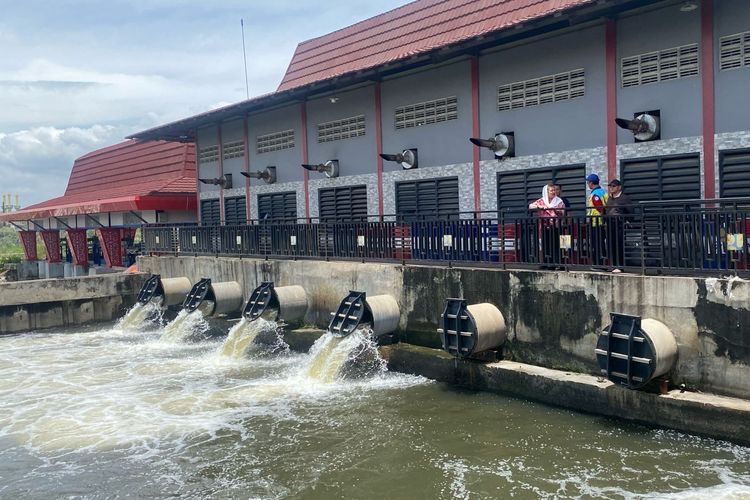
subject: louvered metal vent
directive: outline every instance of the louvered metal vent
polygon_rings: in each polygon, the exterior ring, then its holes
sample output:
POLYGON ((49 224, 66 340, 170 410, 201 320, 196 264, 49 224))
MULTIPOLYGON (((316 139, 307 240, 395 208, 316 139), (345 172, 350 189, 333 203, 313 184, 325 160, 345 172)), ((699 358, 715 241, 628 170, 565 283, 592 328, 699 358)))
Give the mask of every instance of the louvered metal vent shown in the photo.
POLYGON ((699 71, 699 53, 697 44, 690 44, 678 47, 622 58, 621 63, 621 74, 622 88, 630 87, 666 81, 698 75, 699 71))
POLYGON ((585 69, 577 69, 570 71, 502 85, 498 87, 497 101, 498 111, 503 111, 572 99, 585 96, 585 69))
POLYGON ((323 189, 319 190, 319 212, 321 220, 334 221, 361 220, 366 220, 367 212, 367 191, 365 185, 357 185, 323 189))
POLYGON ((246 224, 247 220, 246 211, 246 196, 241 196, 239 197, 235 197, 225 198, 224 202, 225 218, 225 224, 230 225, 237 225, 246 224))
POLYGON ((204 225, 216 225, 220 224, 220 216, 219 199, 213 199, 209 200, 201 200, 201 223, 204 225))
POLYGON ((635 202, 667 200, 676 200, 697 199, 701 197, 700 171, 700 159, 699 154, 693 154, 673 157, 663 157, 628 160, 621 161, 621 177, 624 192, 635 202))
POLYGON ((396 186, 396 210, 399 217, 407 221, 438 217, 443 218, 457 218, 459 210, 459 200, 458 181, 457 177, 398 182, 396 186))
POLYGON ((444 98, 398 107, 395 111, 395 129, 410 128, 457 119, 458 115, 457 110, 457 96, 450 96, 444 98))
POLYGON ((296 192, 290 191, 288 192, 283 192, 263 194, 258 195, 258 209, 259 219, 264 220, 295 222, 297 217, 297 211, 296 192))
POLYGON ((262 135, 256 137, 256 150, 258 154, 291 148, 295 147, 295 135, 293 129, 290 129, 273 133, 262 135))
POLYGON ((720 38, 720 70, 726 70, 735 69, 745 67, 750 65, 750 31, 725 36, 720 38))
POLYGON ((198 156, 198 160, 201 165, 218 161, 219 157, 219 149, 217 144, 213 146, 209 146, 199 149, 198 156))
POLYGON ((742 149, 744 150, 723 151, 719 153, 720 175, 720 197, 750 197, 750 149, 742 149))
POLYGON ((224 143, 222 150, 223 154, 223 159, 226 160, 244 157, 244 148, 245 146, 244 141, 237 141, 233 142, 224 143))
POLYGON ((321 123, 317 125, 317 142, 322 143, 335 141, 350 138, 357 137, 365 135, 365 115, 360 115, 329 122, 321 123))
POLYGON ((570 201, 572 208, 581 208, 585 206, 586 193, 585 174, 586 176, 585 165, 569 165, 556 167, 531 169, 522 171, 498 172, 498 211, 526 212, 530 203, 540 198, 543 186, 550 182, 560 184, 563 190, 562 196, 570 201))

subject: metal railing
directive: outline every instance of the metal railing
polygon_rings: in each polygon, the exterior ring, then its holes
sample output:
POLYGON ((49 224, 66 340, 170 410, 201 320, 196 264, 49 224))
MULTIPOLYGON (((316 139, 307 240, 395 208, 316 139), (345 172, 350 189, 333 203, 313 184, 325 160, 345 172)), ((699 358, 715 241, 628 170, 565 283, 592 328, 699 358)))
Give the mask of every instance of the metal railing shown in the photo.
POLYGON ((204 226, 198 225, 165 226, 157 225, 143 226, 144 250, 145 254, 202 255, 220 255, 244 257, 444 263, 448 265, 483 265, 507 268, 588 269, 618 269, 637 273, 714 274, 746 274, 749 268, 750 200, 694 200, 678 203, 644 203, 632 206, 628 215, 587 216, 584 210, 566 210, 553 217, 539 216, 532 212, 482 212, 458 213, 443 217, 369 216, 360 221, 305 219, 286 221, 257 220, 245 225, 204 226))

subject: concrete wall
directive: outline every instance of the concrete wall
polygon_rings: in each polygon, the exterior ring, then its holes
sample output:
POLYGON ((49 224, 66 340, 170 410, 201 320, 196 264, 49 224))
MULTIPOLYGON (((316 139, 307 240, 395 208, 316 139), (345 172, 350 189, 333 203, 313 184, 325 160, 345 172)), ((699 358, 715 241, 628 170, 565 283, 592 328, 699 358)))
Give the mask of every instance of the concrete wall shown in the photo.
MULTIPOLYGON (((606 144, 606 82, 604 41, 604 26, 598 26, 581 31, 554 37, 500 51, 480 58, 480 128, 482 137, 490 137, 499 132, 510 131, 515 132, 517 156, 524 156, 600 146, 606 144), (497 111, 498 85, 547 76, 580 68, 585 69, 585 95, 580 98, 505 111, 497 111), (540 54, 554 54, 554 57, 540 57, 540 54)), ((482 149, 481 159, 492 160, 494 155, 487 149, 482 149)))
MULTIPOLYGON (((248 119, 248 131, 250 150, 250 171, 264 170, 267 166, 277 166, 277 183, 294 182, 301 182, 303 178, 303 170, 300 165, 302 161, 302 144, 301 113, 299 104, 293 104, 286 107, 252 115, 248 119), (257 154, 257 137, 290 129, 294 130, 294 147, 285 149, 257 154)), ((267 185, 262 181, 253 179, 250 183, 254 186, 262 186, 267 185)))
MULTIPOLYGON (((388 153, 397 153, 404 149, 411 148, 418 148, 420 168, 464 162, 471 159, 473 145, 468 140, 472 128, 470 66, 468 59, 459 62, 387 80, 381 84, 381 97, 383 152, 388 153), (395 109, 399 107, 442 98, 451 96, 457 96, 458 119, 411 128, 395 129, 395 109)), ((384 171, 400 171, 402 167, 394 162, 384 162, 384 171)))
POLYGON ((18 332, 52 327, 78 325, 96 321, 108 321, 120 317, 125 310, 133 304, 138 293, 147 276, 143 274, 111 274, 87 277, 0 283, 0 334, 18 332))
POLYGON ((716 113, 715 124, 717 133, 745 130, 749 129, 748 118, 750 114, 750 102, 747 98, 747 92, 750 87, 750 67, 721 71, 719 67, 720 38, 724 36, 750 31, 750 11, 746 0, 716 0, 714 4, 715 56, 715 97, 716 113))
POLYGON ((400 328, 406 341, 435 347, 439 345, 437 322, 447 297, 464 297, 471 303, 488 301, 497 305, 505 316, 509 329, 509 342, 504 350, 507 358, 554 368, 593 373, 597 372, 594 350, 598 333, 609 321, 609 312, 629 313, 657 319, 670 327, 676 336, 679 347, 679 358, 672 380, 700 390, 750 398, 750 282, 738 279, 729 280, 665 277, 620 276, 603 273, 559 273, 486 269, 470 269, 343 262, 278 261, 201 257, 143 257, 139 259, 139 269, 168 276, 187 276, 193 280, 205 276, 218 280, 238 280, 247 294, 262 281, 272 280, 278 285, 299 284, 307 289, 311 307, 306 321, 324 326, 342 298, 352 289, 366 291, 369 295, 391 293, 399 302, 402 313, 400 328))
MULTIPOLYGON (((672 4, 661 9, 623 18, 617 21, 617 58, 618 104, 617 109, 619 117, 631 118, 635 112, 661 109, 661 139, 696 136, 702 133, 701 90, 701 73, 706 69, 699 67, 699 75, 668 81, 626 88, 621 87, 621 62, 622 58, 700 42, 700 8, 690 12, 681 12, 678 5, 672 4)), ((634 143, 633 134, 618 128, 618 144, 634 143)))

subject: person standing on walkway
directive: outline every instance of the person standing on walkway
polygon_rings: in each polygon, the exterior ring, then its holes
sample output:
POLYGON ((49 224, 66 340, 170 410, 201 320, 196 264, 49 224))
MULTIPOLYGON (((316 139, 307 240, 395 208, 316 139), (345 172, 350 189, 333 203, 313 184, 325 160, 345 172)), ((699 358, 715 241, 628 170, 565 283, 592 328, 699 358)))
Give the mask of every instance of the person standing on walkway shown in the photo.
POLYGON ((603 222, 603 217, 607 203, 608 195, 600 185, 600 180, 597 174, 591 173, 586 178, 587 185, 590 191, 586 205, 587 209, 586 214, 590 232, 589 247, 593 265, 602 265, 605 256, 603 222))
POLYGON ((535 211, 537 216, 540 217, 539 227, 541 232, 542 254, 540 259, 543 264, 560 264, 559 223, 558 216, 562 214, 565 208, 563 201, 556 194, 555 186, 550 182, 542 188, 542 197, 533 202, 529 205, 529 209, 535 211))
POLYGON ((612 272, 621 272, 621 267, 625 265, 624 248, 624 228, 628 221, 628 216, 632 215, 633 211, 632 201, 628 195, 623 193, 622 182, 618 179, 613 179, 608 184, 608 188, 609 194, 606 207, 606 212, 608 216, 607 223, 607 233, 608 251, 611 261, 613 267, 612 272))

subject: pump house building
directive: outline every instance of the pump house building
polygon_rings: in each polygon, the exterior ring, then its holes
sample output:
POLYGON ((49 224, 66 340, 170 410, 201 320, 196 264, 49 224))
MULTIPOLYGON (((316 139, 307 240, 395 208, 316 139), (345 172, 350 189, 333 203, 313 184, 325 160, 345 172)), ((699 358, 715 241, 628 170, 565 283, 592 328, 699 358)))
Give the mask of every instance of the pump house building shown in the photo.
POLYGON ((744 95, 750 87, 750 10, 743 0, 661 1, 627 0, 507 0, 487 3, 452 0, 419 0, 346 28, 299 44, 276 92, 135 134, 132 138, 195 142, 198 153, 198 178, 199 217, 202 224, 237 224, 256 219, 343 219, 377 215, 431 215, 525 207, 547 181, 558 181, 574 207, 585 206, 585 175, 596 172, 603 180, 621 177, 630 196, 638 201, 750 196, 750 101, 744 95), (514 147, 496 152, 470 143, 469 137, 491 139, 501 133, 514 147), (617 126, 616 118, 650 120, 642 134, 617 126), (416 149, 416 165, 384 160, 379 154, 396 154, 416 149))

